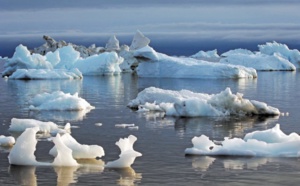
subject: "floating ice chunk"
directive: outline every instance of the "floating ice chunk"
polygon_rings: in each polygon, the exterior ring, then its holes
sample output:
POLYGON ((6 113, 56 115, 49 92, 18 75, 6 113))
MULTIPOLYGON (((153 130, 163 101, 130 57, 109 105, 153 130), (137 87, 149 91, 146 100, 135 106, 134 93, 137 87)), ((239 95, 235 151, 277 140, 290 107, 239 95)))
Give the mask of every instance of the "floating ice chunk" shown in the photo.
POLYGON ((276 125, 273 129, 269 129, 265 131, 256 131, 245 136, 245 140, 238 138, 232 138, 234 139, 225 138, 222 142, 220 146, 216 144, 207 137, 203 135, 199 137, 195 137, 192 139, 193 147, 185 149, 185 154, 196 155, 216 155, 239 156, 254 156, 277 157, 300 157, 300 148, 299 144, 300 140, 300 136, 294 133, 289 135, 285 135, 280 129, 279 125, 276 125))
POLYGON ((136 125, 134 124, 115 124, 115 127, 122 128, 130 127, 134 127, 136 125))
POLYGON ((187 90, 175 91, 169 90, 165 90, 153 87, 150 87, 145 89, 139 93, 136 99, 132 100, 127 105, 132 108, 138 108, 144 111, 164 111, 167 115, 185 117, 213 116, 240 115, 280 115, 279 109, 269 106, 265 103, 253 100, 244 99, 242 94, 238 93, 233 95, 229 87, 222 91, 218 94, 213 94, 211 95, 199 93, 195 93, 187 90))
POLYGON ((9 161, 10 164, 17 165, 39 165, 40 163, 36 161, 36 157, 35 157, 34 153, 36 149, 37 140, 36 139, 36 134, 39 130, 38 126, 33 128, 29 128, 27 129, 18 137, 16 142, 14 146, 11 150, 8 157, 9 161))
MULTIPOLYGON (((255 69, 242 66, 233 65, 220 63, 214 63, 206 61, 183 57, 174 57, 168 56, 164 54, 151 52, 144 53, 139 53, 139 56, 143 56, 143 58, 136 58, 139 60, 139 64, 136 70, 139 77, 144 77, 167 78, 199 78, 204 79, 239 78, 256 78, 257 74, 255 69)), ((139 50, 135 51, 138 52, 139 50)))
POLYGON ((36 158, 34 152, 35 152, 37 143, 36 134, 39 130, 38 126, 33 128, 29 128, 24 131, 17 139, 16 143, 15 144, 11 150, 8 157, 9 161, 10 164, 17 165, 34 166, 43 165, 50 166, 48 165, 61 166, 76 166, 79 164, 73 159, 72 154, 72 150, 63 144, 60 138, 60 134, 57 134, 56 138, 54 136, 52 141, 53 141, 57 149, 57 155, 54 160, 53 163, 44 162, 40 162, 36 161, 36 158))
POLYGON ((110 37, 105 47, 107 51, 116 51, 120 49, 119 42, 115 35, 114 35, 110 37))
POLYGON ((114 161, 111 161, 106 164, 105 167, 110 168, 123 168, 130 167, 134 162, 136 157, 142 156, 142 154, 138 152, 133 149, 133 145, 137 139, 135 136, 131 135, 127 138, 121 138, 117 143, 116 141, 116 145, 120 148, 121 152, 119 156, 120 158, 114 161))
POLYGON ((123 61, 123 58, 118 56, 119 55, 115 52, 106 52, 98 55, 94 55, 86 58, 77 60, 75 64, 74 62, 73 68, 77 68, 81 71, 83 75, 109 75, 120 74, 121 70, 119 66, 123 61))
POLYGON ((90 110, 96 108, 92 106, 84 99, 79 97, 77 92, 73 96, 69 93, 64 93, 61 91, 55 91, 57 92, 49 93, 43 93, 36 96, 30 101, 30 105, 29 109, 32 110, 54 110, 67 111, 71 111, 90 110))
POLYGON ((0 146, 5 146, 10 147, 14 145, 15 143, 15 138, 11 136, 5 137, 7 136, 1 135, 0 136, 0 146))
POLYGON ((294 50, 290 50, 288 46, 284 44, 278 43, 274 41, 272 42, 267 42, 266 44, 262 45, 258 45, 259 50, 262 54, 271 55, 269 56, 276 55, 277 55, 289 61, 295 65, 298 69, 300 66, 300 54, 299 50, 295 49, 294 50))
POLYGON ((217 53, 217 50, 216 49, 214 50, 204 52, 206 51, 200 51, 197 53, 191 56, 189 56, 193 58, 200 59, 210 61, 215 62, 219 61, 220 57, 217 53))
POLYGON ((99 126, 99 127, 103 125, 102 123, 95 123, 95 126, 99 126))
POLYGON ((277 124, 272 128, 267 130, 261 131, 256 131, 246 134, 244 138, 245 141, 252 139, 257 139, 255 140, 263 141, 267 143, 279 143, 291 141, 300 141, 300 137, 298 134, 294 133, 287 135, 280 130, 280 126, 281 125, 277 124))
MULTIPOLYGON (((84 159, 95 158, 99 157, 100 158, 105 155, 104 151, 102 147, 98 145, 86 145, 78 143, 70 134, 64 134, 61 138, 62 143, 72 150, 72 154, 73 158, 78 159, 84 159)), ((57 149, 55 145, 49 152, 49 154, 56 157, 57 155, 57 149)))
POLYGON ((264 71, 292 71, 296 70, 296 69, 295 65, 286 59, 282 58, 281 56, 276 53, 272 55, 268 55, 259 53, 253 54, 241 54, 237 54, 227 55, 227 57, 220 60, 220 63, 225 64, 240 65, 253 68, 257 70, 264 71))
POLYGON ((73 159, 72 154, 72 150, 65 145, 62 141, 60 134, 56 134, 58 135, 52 139, 53 143, 54 143, 57 150, 57 153, 55 158, 52 164, 55 166, 77 166, 79 165, 75 159, 73 159))
POLYGON ((38 128, 38 132, 47 133, 55 133, 53 134, 60 133, 70 133, 70 124, 67 123, 66 126, 60 126, 52 122, 45 122, 33 119, 22 119, 12 118, 11 121, 11 123, 8 130, 11 132, 15 132, 19 133, 24 131, 28 128, 34 128, 34 127, 38 128))
POLYGON ((136 50, 144 47, 148 45, 149 45, 150 41, 150 39, 146 37, 138 30, 137 30, 135 35, 134 36, 134 37, 130 46, 130 50, 136 50))
POLYGON ((31 80, 35 80, 52 79, 82 79, 83 77, 81 73, 78 69, 67 70, 61 69, 52 69, 54 70, 46 69, 17 69, 10 77, 9 75, 9 79, 31 80))

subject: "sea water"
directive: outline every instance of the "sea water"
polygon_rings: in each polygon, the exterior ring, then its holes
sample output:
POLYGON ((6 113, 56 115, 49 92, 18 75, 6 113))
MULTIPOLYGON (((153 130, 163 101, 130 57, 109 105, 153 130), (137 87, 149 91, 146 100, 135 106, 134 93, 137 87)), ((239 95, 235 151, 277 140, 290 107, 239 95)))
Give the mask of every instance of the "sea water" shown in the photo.
MULTIPOLYGON (((122 74, 118 76, 86 76, 81 80, 46 80, 28 81, 0 79, 0 134, 9 136, 8 129, 12 118, 28 118, 54 122, 61 125, 70 122, 72 127, 72 136, 81 144, 96 144, 102 146, 106 155, 99 160, 81 160, 82 167, 22 166, 9 165, 7 157, 10 149, 0 148, 0 185, 69 185, 163 185, 250 185, 263 183, 273 185, 295 185, 299 183, 300 163, 298 158, 268 158, 220 157, 198 156, 192 157, 184 155, 184 149, 192 146, 191 141, 192 137, 204 134, 214 140, 221 140, 225 137, 242 137, 248 132, 272 128, 277 123, 281 123, 281 130, 287 134, 293 132, 300 133, 299 121, 300 117, 299 113, 300 107, 299 101, 300 93, 300 74, 296 72, 258 72, 258 79, 232 79, 220 80, 140 78, 131 74, 122 74), (239 92, 244 94, 244 98, 251 99, 264 102, 279 109, 283 113, 290 113, 288 115, 273 117, 238 117, 234 116, 222 118, 218 117, 184 118, 165 117, 162 113, 138 113, 126 106, 130 100, 134 99, 140 91, 150 86, 166 89, 175 90, 185 89, 200 93, 215 94, 223 91, 226 87, 230 87, 233 93, 239 92), (87 113, 67 112, 32 111, 28 109, 30 100, 36 95, 45 92, 51 93, 58 90, 73 94, 78 92, 80 96, 97 108, 87 113), (142 153, 142 157, 137 158, 131 169, 111 169, 103 168, 104 163, 117 159, 120 151, 114 143, 121 138, 127 137, 131 134, 138 138, 134 146, 135 150, 142 153), (138 126, 137 130, 115 127, 116 124, 134 124, 138 126)), ((36 156, 38 161, 51 162, 54 158, 48 154, 53 144, 42 137, 38 142, 36 156)))

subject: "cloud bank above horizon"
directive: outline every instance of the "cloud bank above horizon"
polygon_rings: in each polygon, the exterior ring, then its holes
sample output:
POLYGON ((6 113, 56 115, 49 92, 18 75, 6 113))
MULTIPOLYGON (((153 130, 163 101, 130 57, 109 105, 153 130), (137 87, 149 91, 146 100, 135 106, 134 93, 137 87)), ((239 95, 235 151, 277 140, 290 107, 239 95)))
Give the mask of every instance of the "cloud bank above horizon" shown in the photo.
POLYGON ((149 2, 141 2, 136 0, 126 1, 98 1, 94 0, 80 1, 76 0, 72 1, 63 0, 59 1, 47 1, 43 2, 36 0, 28 2, 13 0, 8 1, 0 0, 0 17, 5 18, 0 20, 0 38, 31 37, 41 37, 41 35, 60 36, 91 36, 128 35, 132 36, 136 30, 140 30, 146 35, 150 35, 160 37, 165 39, 174 37, 184 39, 212 39, 240 41, 267 40, 271 41, 276 40, 293 40, 300 36, 299 27, 300 29, 300 13, 298 9, 300 2, 293 0, 281 1, 277 0, 271 1, 263 1, 253 0, 241 1, 233 0, 225 1, 219 0, 207 2, 202 0, 174 1, 168 0, 161 2, 157 0, 149 2))

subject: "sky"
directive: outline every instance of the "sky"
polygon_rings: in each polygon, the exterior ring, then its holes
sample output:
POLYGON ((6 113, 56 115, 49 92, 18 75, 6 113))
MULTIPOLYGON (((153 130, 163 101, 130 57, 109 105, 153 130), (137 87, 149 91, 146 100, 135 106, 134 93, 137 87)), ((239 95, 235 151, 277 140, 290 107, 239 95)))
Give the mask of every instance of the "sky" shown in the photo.
POLYGON ((118 37, 133 36, 138 29, 152 40, 158 43, 166 40, 170 41, 174 40, 187 41, 223 42, 228 42, 232 43, 237 42, 255 42, 260 43, 268 41, 275 41, 287 43, 295 46, 300 45, 298 39, 300 35, 300 1, 296 0, 217 0, 210 1, 202 0, 153 0, 149 1, 131 0, 127 1, 123 0, 113 0, 109 1, 105 0, 56 0, 48 1, 32 0, 28 1, 12 0, 0 0, 0 42, 19 41, 30 38, 42 38, 43 35, 48 35, 55 38, 81 37, 98 38, 109 38, 112 34, 118 37))

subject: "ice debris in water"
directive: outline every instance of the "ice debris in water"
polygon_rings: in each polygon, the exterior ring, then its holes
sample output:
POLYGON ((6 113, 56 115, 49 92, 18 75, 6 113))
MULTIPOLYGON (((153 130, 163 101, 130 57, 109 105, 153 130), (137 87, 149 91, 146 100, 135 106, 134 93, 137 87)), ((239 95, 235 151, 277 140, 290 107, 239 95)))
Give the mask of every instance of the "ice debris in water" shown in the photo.
POLYGON ((15 143, 15 138, 11 136, 8 136, 0 135, 0 146, 10 147, 14 145, 15 143))
POLYGON ((134 162, 136 158, 142 156, 142 154, 138 152, 133 149, 133 145, 137 139, 135 136, 131 135, 129 135, 128 138, 121 138, 117 143, 116 141, 116 145, 120 148, 121 152, 118 159, 117 160, 108 162, 105 166, 105 167, 110 168, 123 168, 130 167, 134 162))
POLYGON ((69 93, 65 93, 61 91, 55 91, 57 92, 49 93, 44 93, 36 95, 30 102, 31 106, 30 104, 29 110, 49 110, 68 111, 72 111, 89 110, 93 109, 96 107, 90 105, 86 100, 78 96, 78 92, 72 95, 69 93))
POLYGON ((68 123, 64 126, 60 126, 52 122, 45 122, 33 119, 24 119, 12 118, 11 121, 11 123, 8 130, 11 132, 20 133, 24 131, 28 128, 38 127, 38 132, 43 133, 50 133, 54 135, 55 135, 58 133, 70 133, 71 126, 70 123, 68 123))
POLYGON ((212 94, 212 95, 201 93, 195 93, 188 90, 175 91, 162 89, 153 87, 150 87, 145 89, 139 93, 136 99, 131 100, 127 105, 132 108, 137 108, 141 111, 162 111, 166 113, 166 115, 172 116, 187 117, 212 116, 242 115, 279 115, 280 111, 276 108, 269 106, 265 103, 253 100, 244 99, 242 93, 233 94, 229 87, 222 91, 218 94, 212 94))
POLYGON ((246 135, 245 135, 244 139, 238 138, 234 138, 230 139, 227 137, 219 144, 215 143, 206 136, 204 135, 199 136, 192 139, 193 147, 185 149, 185 154, 190 155, 210 155, 243 156, 252 156, 275 157, 300 157, 300 147, 299 145, 300 141, 300 137, 298 134, 294 133, 287 135, 280 130, 280 126, 278 123, 276 126, 270 129, 263 131, 255 131, 246 135))
MULTIPOLYGON (((104 151, 102 147, 98 145, 87 145, 78 143, 70 134, 65 134, 61 136, 61 140, 63 144, 65 144, 68 148, 72 150, 72 152, 73 158, 78 159, 85 159, 96 158, 100 158, 105 155, 104 151)), ((57 149, 55 145, 49 152, 49 154, 55 157, 57 156, 57 149)))

